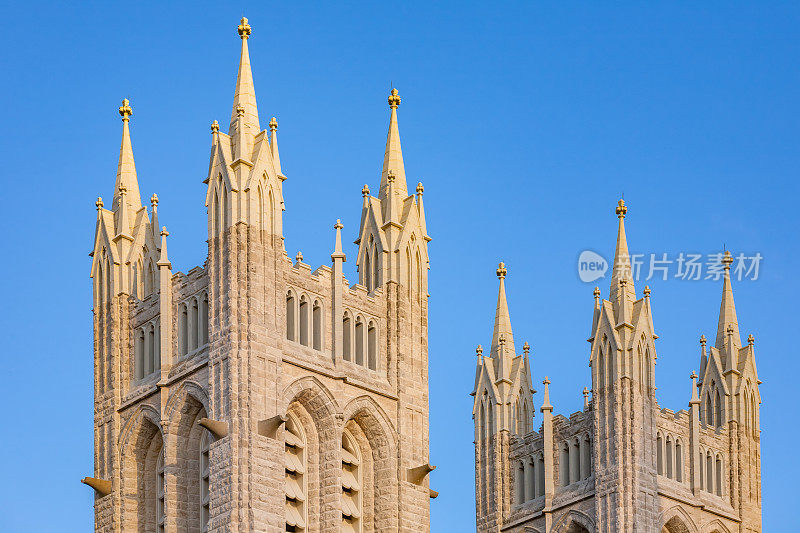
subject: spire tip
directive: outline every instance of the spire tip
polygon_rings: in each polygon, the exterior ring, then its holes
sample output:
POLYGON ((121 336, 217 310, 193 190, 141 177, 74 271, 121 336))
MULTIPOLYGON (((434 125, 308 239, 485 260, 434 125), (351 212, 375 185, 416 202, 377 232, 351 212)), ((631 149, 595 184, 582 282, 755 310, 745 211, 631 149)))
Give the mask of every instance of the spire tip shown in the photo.
POLYGON ((617 216, 621 219, 625 217, 627 213, 627 207, 625 204, 624 199, 620 199, 616 208, 615 212, 617 216))
POLYGON ((123 121, 127 122, 132 114, 132 109, 130 105, 129 99, 122 99, 122 105, 118 108, 120 116, 121 116, 123 121))
POLYGON ((396 88, 392 88, 389 96, 388 101, 390 108, 395 109, 400 105, 401 99, 396 88))
POLYGON ((505 268, 505 264, 502 262, 500 262, 496 271, 497 277, 501 280, 502 280, 506 277, 507 273, 507 269, 505 268))
POLYGON ((251 28, 246 17, 242 17, 242 18, 238 27, 238 32, 239 36, 243 39, 248 39, 251 33, 251 28))

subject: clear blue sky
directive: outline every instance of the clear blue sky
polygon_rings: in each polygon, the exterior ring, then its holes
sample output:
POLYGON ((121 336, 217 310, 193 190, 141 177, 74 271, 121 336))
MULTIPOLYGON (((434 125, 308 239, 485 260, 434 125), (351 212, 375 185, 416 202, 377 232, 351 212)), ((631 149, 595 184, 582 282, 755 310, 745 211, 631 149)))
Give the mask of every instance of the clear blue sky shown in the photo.
MULTIPOLYGON (((459 2, 322 3, 244 2, 229 10, 218 3, 93 3, 70 9, 66 3, 4 3, 0 21, 1 67, 0 114, 4 126, 2 183, 5 226, 0 276, 5 302, 0 311, 4 331, 0 497, 5 531, 89 531, 92 518, 92 493, 77 481, 92 471, 92 377, 89 257, 96 217, 94 200, 112 195, 121 128, 117 108, 123 96, 131 99, 133 144, 143 197, 158 192, 160 220, 170 229, 170 259, 181 272, 205 261, 204 175, 207 171, 211 121, 229 122, 240 44, 234 28, 244 13, 254 27, 250 47, 261 119, 278 116, 286 201, 285 236, 290 256, 300 249, 312 266, 327 262, 333 245, 332 222, 341 217, 348 243, 356 236, 363 184, 378 185, 388 119, 387 92, 392 81, 404 99, 398 114, 409 183, 423 182, 430 235, 430 386, 432 485, 441 495, 431 503, 434 532, 474 531, 472 398, 476 343, 489 344, 497 290, 496 263, 507 262, 509 300, 516 341, 532 344, 534 382, 549 374, 555 411, 566 415, 582 407, 581 389, 589 384, 587 335, 591 324, 592 286, 577 279, 576 260, 586 248, 611 255, 617 225, 612 209, 622 191, 629 206, 628 237, 632 251, 647 253, 716 252, 722 248, 764 255, 760 279, 734 284, 741 334, 754 333, 762 388, 763 517, 766 532, 800 520, 795 487, 799 469, 797 416, 798 186, 799 7, 793 2, 668 2, 652 8, 637 2, 516 3, 459 2)), ((686 407, 690 392, 689 371, 698 368, 698 337, 715 335, 721 288, 718 282, 667 280, 650 281, 657 333, 659 403, 675 410, 686 407)))

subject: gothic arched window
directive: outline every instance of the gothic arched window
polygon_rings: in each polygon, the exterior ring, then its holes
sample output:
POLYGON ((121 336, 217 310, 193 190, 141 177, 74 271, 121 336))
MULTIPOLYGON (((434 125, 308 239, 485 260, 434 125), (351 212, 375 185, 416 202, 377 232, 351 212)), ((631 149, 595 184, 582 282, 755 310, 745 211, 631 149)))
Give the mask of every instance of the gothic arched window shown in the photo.
POLYGON ((304 346, 309 346, 309 306, 309 302, 304 294, 300 299, 299 311, 300 319, 300 343, 304 346))
POLYGON ((182 303, 179 308, 179 330, 178 334, 179 338, 179 353, 181 356, 188 354, 188 350, 189 346, 188 341, 188 333, 189 323, 188 310, 186 304, 182 303))
POLYGON ((355 354, 355 362, 360 365, 364 366, 364 325, 363 321, 361 317, 357 317, 355 327, 355 343, 356 347, 355 354))
POLYGON ((368 354, 367 361, 368 368, 376 371, 378 367, 377 360, 378 343, 377 338, 377 329, 374 322, 370 321, 368 328, 367 350, 368 354))
POLYGON ((286 336, 287 340, 294 341, 296 340, 295 331, 295 299, 294 295, 291 291, 287 294, 286 303, 286 336))
POLYGON ((315 350, 322 351, 322 327, 323 323, 322 312, 322 307, 319 300, 315 300, 313 305, 312 316, 312 346, 315 350))
POLYGON ((199 332, 200 346, 205 346, 209 342, 208 331, 208 315, 209 311, 208 304, 208 293, 204 291, 200 299, 200 303, 198 328, 199 332))
POLYGON ((345 312, 342 322, 343 332, 343 352, 342 356, 344 360, 351 361, 353 356, 352 351, 353 350, 352 343, 352 334, 351 330, 352 326, 350 316, 348 312, 345 312))

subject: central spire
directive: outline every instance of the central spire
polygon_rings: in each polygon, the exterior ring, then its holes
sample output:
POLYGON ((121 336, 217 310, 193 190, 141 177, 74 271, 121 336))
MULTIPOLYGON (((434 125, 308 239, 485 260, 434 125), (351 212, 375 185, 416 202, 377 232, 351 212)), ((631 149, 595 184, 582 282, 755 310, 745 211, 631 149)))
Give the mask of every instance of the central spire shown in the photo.
POLYGON ((492 342, 490 353, 492 357, 494 357, 501 342, 501 337, 503 337, 504 351, 510 351, 511 354, 515 354, 513 335, 507 301, 504 280, 507 274, 507 270, 503 262, 500 262, 496 271, 499 281, 499 289, 494 327, 492 342))
POLYGON ((397 118, 397 109, 401 102, 397 89, 392 88, 391 93, 388 98, 390 110, 390 120, 381 179, 379 194, 379 199, 384 199, 388 193, 388 178, 390 173, 393 173, 395 180, 394 189, 395 195, 403 200, 408 194, 397 118))
POLYGON ((627 207, 623 199, 619 199, 615 212, 619 220, 618 225, 618 231, 611 282, 610 293, 610 300, 613 304, 617 301, 621 287, 627 299, 631 302, 635 300, 635 290, 633 280, 630 257, 627 241, 624 220, 627 213, 627 207))
POLYGON ((719 317, 717 335, 715 345, 720 351, 724 348, 729 327, 732 331, 733 341, 736 347, 741 347, 741 342, 730 276, 730 266, 734 262, 730 252, 726 250, 721 260, 724 270, 724 274, 723 289, 719 317))
POLYGON ((127 192, 125 198, 127 206, 135 213, 142 207, 136 169, 133 154, 129 128, 130 117, 132 114, 132 109, 128 100, 124 99, 119 109, 119 113, 122 118, 123 125, 123 129, 117 174, 112 204, 112 210, 116 212, 120 206, 120 201, 122 197, 120 192, 123 187, 127 192))
MULTIPOLYGON (((251 33, 251 29, 247 18, 243 17, 238 28, 238 33, 242 41, 240 61, 229 131, 229 136, 234 137, 233 133, 242 125, 244 137, 251 143, 254 136, 260 132, 260 127, 248 47, 248 40, 251 33), (244 112, 240 120, 239 108, 243 108, 244 112)), ((241 152, 240 156, 250 156, 245 152, 241 152)))

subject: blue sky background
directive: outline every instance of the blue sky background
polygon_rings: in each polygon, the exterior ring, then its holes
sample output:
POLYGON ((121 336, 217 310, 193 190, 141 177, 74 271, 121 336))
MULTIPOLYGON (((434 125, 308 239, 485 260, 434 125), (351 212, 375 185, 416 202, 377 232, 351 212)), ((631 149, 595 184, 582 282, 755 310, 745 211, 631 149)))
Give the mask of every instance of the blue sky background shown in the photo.
MULTIPOLYGON (((568 415, 582 406, 581 388, 589 384, 587 335, 591 324, 592 285, 579 282, 576 269, 577 255, 586 248, 611 256, 616 232, 615 202, 623 191, 630 209, 626 223, 631 251, 644 253, 719 252, 724 242, 732 251, 763 254, 760 279, 733 284, 742 335, 755 334, 762 395, 763 519, 765 532, 800 520, 795 481, 800 472, 797 421, 798 181, 799 7, 791 2, 672 2, 645 7, 639 2, 506 3, 449 2, 317 3, 243 2, 232 9, 213 3, 31 3, 4 3, 0 23, 0 117, 4 126, 2 183, 5 226, 0 265, 3 381, 0 496, 5 531, 89 531, 92 523, 92 492, 78 480, 92 471, 92 378, 89 257, 95 222, 95 198, 112 196, 121 128, 117 109, 123 96, 131 99, 133 145, 143 198, 159 193, 159 218, 170 230, 170 258, 177 271, 203 264, 206 250, 204 198, 212 119, 229 122, 240 42, 234 29, 244 13, 253 27, 250 48, 262 125, 277 115, 285 182, 285 237, 290 256, 300 249, 313 266, 329 261, 335 218, 342 218, 347 243, 356 237, 363 183, 378 186, 388 120, 386 97, 392 81, 403 96, 399 119, 409 185, 424 181, 430 244, 430 387, 432 487, 441 493, 432 503, 433 532, 474 532, 472 403, 476 343, 489 344, 496 300, 498 259, 507 262, 509 299, 516 342, 530 341, 535 383, 549 375, 555 412, 568 415)), ((698 337, 715 335, 721 285, 716 281, 651 280, 658 353, 657 377, 659 404, 677 410, 686 407, 690 392, 689 372, 699 366, 698 337)), ((355 279, 353 261, 346 263, 348 278, 355 279)), ((608 279, 598 282, 607 296, 608 279)))

